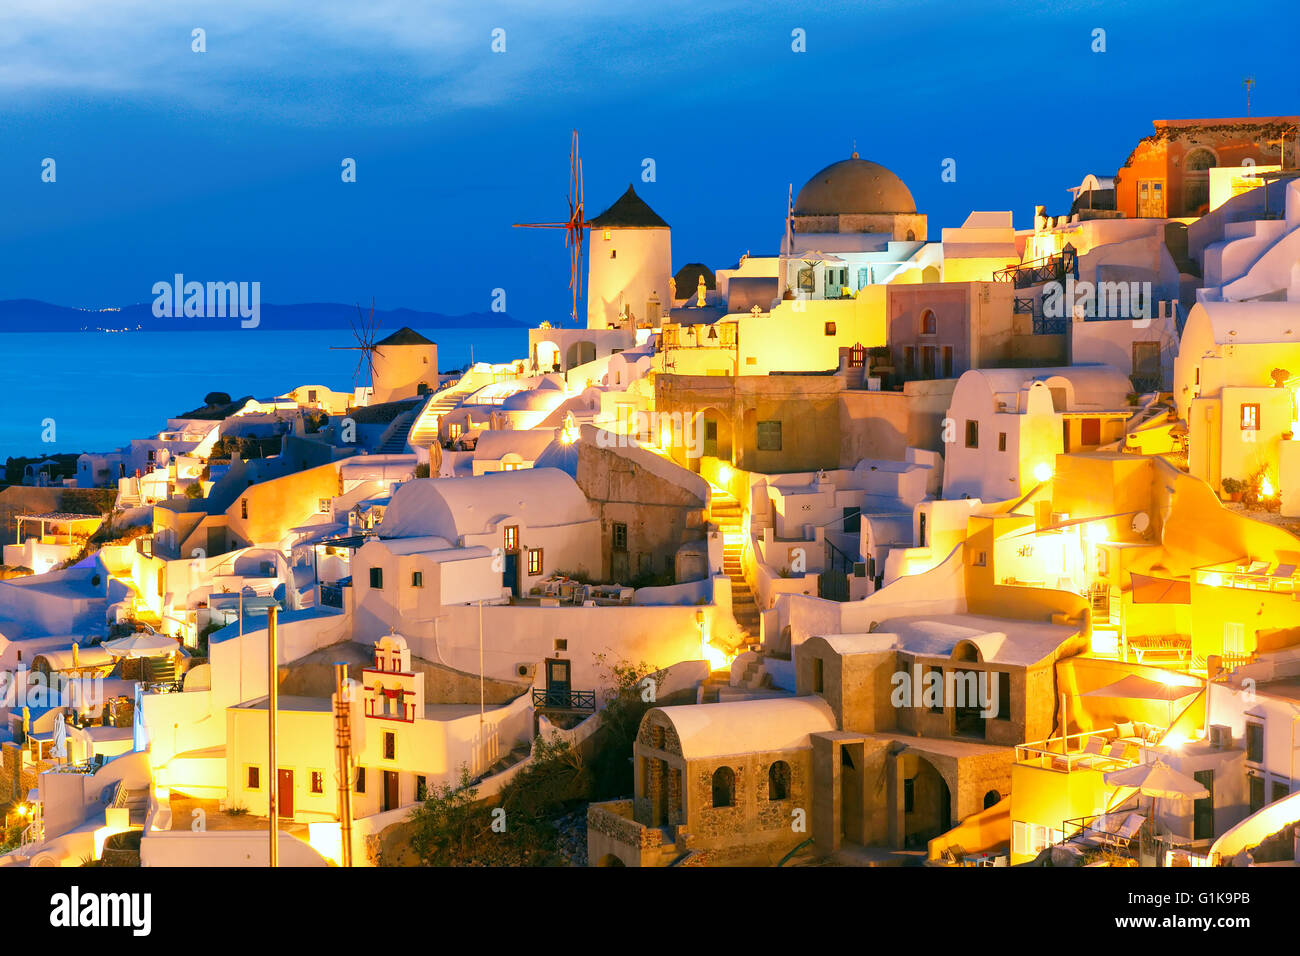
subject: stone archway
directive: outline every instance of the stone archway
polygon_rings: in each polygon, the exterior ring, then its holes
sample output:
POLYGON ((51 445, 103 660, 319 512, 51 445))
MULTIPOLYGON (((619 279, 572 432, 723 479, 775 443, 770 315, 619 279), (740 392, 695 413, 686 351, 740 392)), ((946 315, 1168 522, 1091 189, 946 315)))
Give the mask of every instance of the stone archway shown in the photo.
POLYGON ((712 457, 729 462, 733 459, 733 428, 730 416, 715 407, 710 406, 701 411, 700 433, 701 454, 705 457, 712 457))
POLYGON ((915 753, 905 753, 903 764, 904 797, 902 842, 905 848, 922 848, 932 839, 945 833, 952 828, 955 781, 950 783, 946 775, 925 757, 915 753))
POLYGON ((602 857, 596 864, 597 867, 625 867, 626 865, 622 859, 615 854, 609 853, 602 857))
POLYGON ((564 369, 567 371, 595 360, 596 356, 596 347, 594 343, 588 340, 581 340, 570 344, 566 352, 564 369))

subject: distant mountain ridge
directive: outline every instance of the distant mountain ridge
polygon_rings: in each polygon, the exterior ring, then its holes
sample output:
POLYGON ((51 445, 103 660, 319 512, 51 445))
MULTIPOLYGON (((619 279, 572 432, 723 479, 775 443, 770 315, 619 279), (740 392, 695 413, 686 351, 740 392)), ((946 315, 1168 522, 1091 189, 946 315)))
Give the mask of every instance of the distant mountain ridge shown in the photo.
MULTIPOLYGON (((240 318, 154 317, 152 301, 106 310, 79 309, 28 299, 0 300, 0 332, 62 332, 106 330, 175 331, 215 331, 240 329, 240 318)), ((282 331, 304 329, 349 329, 357 319, 357 304, 311 303, 283 305, 264 303, 260 305, 260 321, 257 328, 282 331)), ((524 324, 503 313, 479 312, 455 315, 397 308, 388 310, 376 309, 381 339, 385 333, 404 327, 431 329, 484 327, 497 328, 524 328, 524 324)), ((368 319, 369 307, 363 304, 362 310, 368 319)))

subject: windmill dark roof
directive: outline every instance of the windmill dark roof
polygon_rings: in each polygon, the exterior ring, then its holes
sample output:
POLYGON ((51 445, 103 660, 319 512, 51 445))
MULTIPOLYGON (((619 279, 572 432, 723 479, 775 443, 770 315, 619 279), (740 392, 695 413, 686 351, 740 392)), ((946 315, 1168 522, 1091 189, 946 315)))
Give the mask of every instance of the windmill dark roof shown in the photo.
POLYGON ((378 346, 415 345, 431 345, 436 344, 419 333, 407 327, 403 327, 377 343, 378 346))
POLYGON ((649 207, 635 192, 633 186, 629 184, 628 190, 612 205, 588 224, 593 228, 668 228, 668 224, 649 207))

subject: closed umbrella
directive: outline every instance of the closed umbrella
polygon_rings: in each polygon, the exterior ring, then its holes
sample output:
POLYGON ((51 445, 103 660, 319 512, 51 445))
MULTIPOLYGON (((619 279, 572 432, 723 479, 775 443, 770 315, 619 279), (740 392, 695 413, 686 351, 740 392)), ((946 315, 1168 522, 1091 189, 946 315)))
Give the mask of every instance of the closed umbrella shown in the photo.
POLYGON ((56 718, 52 750, 52 755, 61 759, 67 756, 67 727, 64 715, 61 711, 56 718))

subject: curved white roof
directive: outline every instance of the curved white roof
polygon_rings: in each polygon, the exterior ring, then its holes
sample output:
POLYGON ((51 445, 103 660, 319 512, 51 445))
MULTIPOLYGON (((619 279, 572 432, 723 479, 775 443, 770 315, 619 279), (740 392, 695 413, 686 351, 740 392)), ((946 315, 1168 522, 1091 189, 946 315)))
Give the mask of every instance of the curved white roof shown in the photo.
POLYGON ((555 468, 532 468, 527 470, 492 473, 476 477, 419 479, 404 483, 395 492, 378 530, 379 538, 439 536, 455 543, 462 535, 488 532, 503 515, 521 515, 534 528, 577 523, 592 520, 591 506, 573 478, 555 468))
POLYGON ((1129 378, 1113 366, 1100 364, 1061 367, 1029 368, 971 369, 964 373, 960 378, 982 379, 991 393, 1019 392, 1037 382, 1051 384, 1050 380, 1056 378, 1067 380, 1073 388, 1073 406, 1086 406, 1109 409, 1123 407, 1128 394, 1133 390, 1129 378))
POLYGON ((809 734, 837 730, 834 716, 828 704, 819 696, 787 698, 770 698, 711 704, 686 705, 657 708, 672 723, 680 741, 683 755, 687 760, 739 754, 796 749, 809 746, 809 734))
POLYGON ((1189 313, 1188 324, 1203 317, 1208 322, 1215 344, 1300 344, 1300 302, 1227 302, 1209 301, 1196 304, 1189 313))

